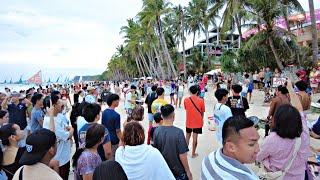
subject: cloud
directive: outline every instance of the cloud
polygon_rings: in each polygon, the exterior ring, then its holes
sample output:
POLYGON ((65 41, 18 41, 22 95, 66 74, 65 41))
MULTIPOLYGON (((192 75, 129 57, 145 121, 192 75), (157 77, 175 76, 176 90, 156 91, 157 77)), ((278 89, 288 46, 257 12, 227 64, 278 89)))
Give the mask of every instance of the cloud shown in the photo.
MULTIPOLYGON (((65 69, 64 73, 75 74, 90 74, 104 71, 110 58, 116 50, 116 47, 123 42, 123 35, 119 34, 121 26, 126 25, 126 19, 135 17, 142 7, 142 0, 97 0, 93 1, 83 0, 40 0, 30 0, 26 1, 16 0, 1 0, 0 13, 0 65, 5 64, 6 71, 19 71, 15 73, 4 73, 19 77, 22 74, 32 74, 42 68, 44 75, 46 71, 55 72, 61 72, 57 69, 65 69)), ((175 5, 180 4, 184 6, 188 5, 189 0, 170 0, 175 5)), ((187 46, 191 46, 192 42, 192 37, 188 37, 187 46)), ((319 8, 319 1, 315 1, 316 8, 319 8)), ((307 5, 306 1, 301 1, 305 8, 307 5)), ((0 76, 0 82, 4 78, 0 76)))

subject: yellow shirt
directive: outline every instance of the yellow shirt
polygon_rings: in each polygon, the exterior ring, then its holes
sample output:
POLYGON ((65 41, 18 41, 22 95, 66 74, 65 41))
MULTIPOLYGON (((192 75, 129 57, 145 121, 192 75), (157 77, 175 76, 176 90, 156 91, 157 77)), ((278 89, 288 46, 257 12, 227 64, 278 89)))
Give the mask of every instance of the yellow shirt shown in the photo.
POLYGON ((152 114, 154 114, 158 112, 160 112, 160 108, 164 105, 168 104, 168 102, 166 100, 162 99, 157 99, 152 103, 151 108, 152 114))

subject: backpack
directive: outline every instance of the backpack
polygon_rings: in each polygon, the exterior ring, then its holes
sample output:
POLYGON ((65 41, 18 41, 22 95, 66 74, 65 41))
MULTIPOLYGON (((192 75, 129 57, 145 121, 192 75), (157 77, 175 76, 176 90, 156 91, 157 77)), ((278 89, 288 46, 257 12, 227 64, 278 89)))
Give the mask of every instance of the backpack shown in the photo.
POLYGON ((240 98, 240 99, 235 99, 232 97, 231 96, 230 103, 232 108, 235 108, 240 109, 244 108, 244 105, 243 100, 241 95, 240 98), (236 100, 238 101, 234 104, 233 102, 236 100))

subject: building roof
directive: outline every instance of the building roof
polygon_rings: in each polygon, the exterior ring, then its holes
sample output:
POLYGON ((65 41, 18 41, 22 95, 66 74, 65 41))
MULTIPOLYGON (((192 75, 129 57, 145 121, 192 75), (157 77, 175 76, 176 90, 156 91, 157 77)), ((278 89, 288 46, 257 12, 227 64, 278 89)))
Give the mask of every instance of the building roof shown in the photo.
MULTIPOLYGON (((310 12, 306 12, 305 17, 304 14, 298 14, 292 15, 288 17, 289 21, 293 21, 293 22, 297 21, 300 22, 304 22, 304 24, 311 24, 311 19, 310 12)), ((242 34, 242 38, 247 38, 254 34, 255 34, 259 31, 258 30, 257 28, 251 28, 253 29, 249 29, 242 34)), ((280 19, 276 20, 276 26, 285 29, 286 27, 286 22, 284 18, 278 18, 280 19)), ((315 11, 316 21, 317 24, 320 24, 320 9, 316 9, 315 11)), ((261 24, 260 29, 264 29, 265 28, 263 24, 262 26, 261 24)))

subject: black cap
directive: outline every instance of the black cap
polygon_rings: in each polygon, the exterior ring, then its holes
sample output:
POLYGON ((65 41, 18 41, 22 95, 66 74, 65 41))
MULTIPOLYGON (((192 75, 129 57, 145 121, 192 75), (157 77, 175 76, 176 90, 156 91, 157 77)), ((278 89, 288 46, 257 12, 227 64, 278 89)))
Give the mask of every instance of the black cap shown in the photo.
POLYGON ((31 165, 36 164, 36 163, 41 161, 41 160, 51 147, 55 145, 56 141, 56 137, 54 133, 52 131, 43 128, 43 129, 38 130, 29 135, 26 140, 26 149, 21 158, 19 162, 22 165, 31 165))

